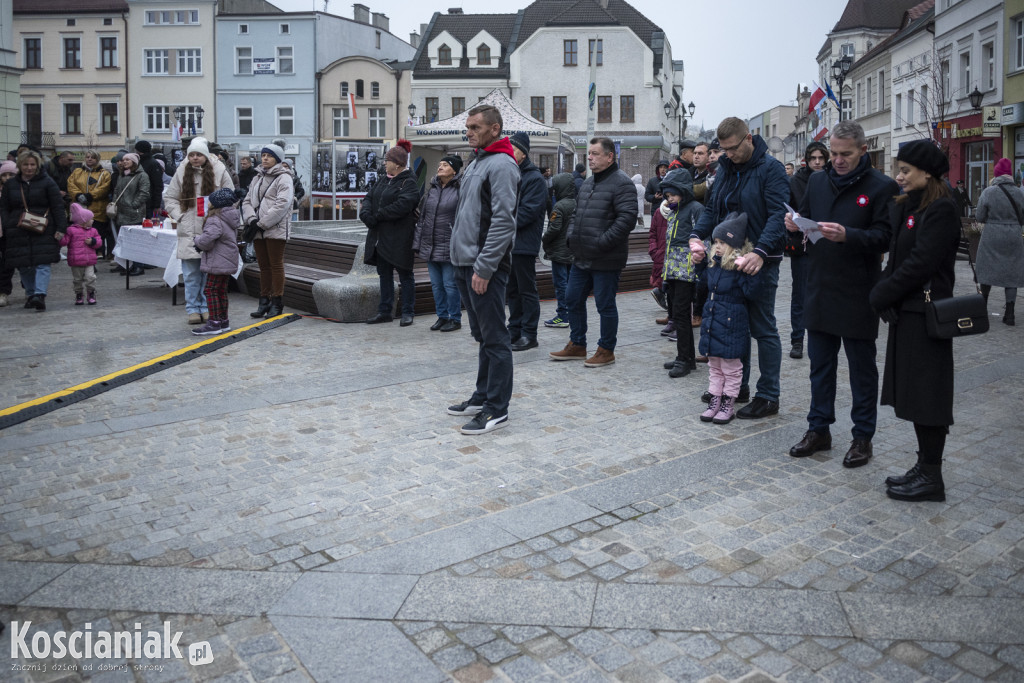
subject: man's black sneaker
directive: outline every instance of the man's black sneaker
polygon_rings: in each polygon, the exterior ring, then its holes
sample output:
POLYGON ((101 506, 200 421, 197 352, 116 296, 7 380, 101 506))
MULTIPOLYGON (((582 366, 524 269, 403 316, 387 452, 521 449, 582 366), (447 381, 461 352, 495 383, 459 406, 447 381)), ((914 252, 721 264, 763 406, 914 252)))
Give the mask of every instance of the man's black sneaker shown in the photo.
POLYGON ((461 427, 461 433, 470 435, 486 433, 507 425, 508 417, 507 413, 503 415, 497 415, 487 412, 479 412, 470 422, 461 427))
POLYGON ((446 412, 450 415, 477 415, 482 409, 482 404, 473 404, 468 400, 458 404, 449 406, 446 412))
POLYGON ((779 403, 755 396, 751 402, 737 413, 737 417, 744 419, 758 419, 779 413, 779 403))

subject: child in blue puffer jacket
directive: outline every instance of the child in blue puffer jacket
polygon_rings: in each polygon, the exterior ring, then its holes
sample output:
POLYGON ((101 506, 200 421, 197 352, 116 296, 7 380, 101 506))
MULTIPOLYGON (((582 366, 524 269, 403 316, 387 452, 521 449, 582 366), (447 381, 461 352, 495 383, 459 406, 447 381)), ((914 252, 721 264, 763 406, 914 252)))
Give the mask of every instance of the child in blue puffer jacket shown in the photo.
POLYGON ((750 276, 739 270, 753 246, 746 238, 747 214, 732 212, 713 231, 713 257, 707 272, 708 296, 703 312, 699 350, 709 358, 709 391, 711 398, 707 409, 700 416, 701 421, 727 424, 735 417, 734 404, 740 389, 742 377, 742 358, 749 352, 750 336, 747 302, 754 294, 760 282, 760 275, 750 276))

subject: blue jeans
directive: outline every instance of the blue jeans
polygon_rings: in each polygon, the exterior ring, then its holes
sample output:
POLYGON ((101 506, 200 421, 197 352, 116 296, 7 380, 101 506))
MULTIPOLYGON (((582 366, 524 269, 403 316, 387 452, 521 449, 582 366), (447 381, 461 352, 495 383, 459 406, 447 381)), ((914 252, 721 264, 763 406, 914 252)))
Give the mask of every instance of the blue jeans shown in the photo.
POLYGON ((380 302, 378 308, 379 313, 390 316, 394 313, 394 271, 398 271, 400 282, 402 315, 412 316, 414 312, 415 283, 412 271, 397 267, 384 259, 378 254, 376 268, 380 282, 380 302))
POLYGON ((473 267, 455 267, 457 283, 462 299, 466 304, 466 311, 472 336, 479 343, 478 372, 475 390, 469 402, 482 405, 484 411, 497 415, 506 415, 513 388, 513 360, 510 335, 506 325, 505 308, 506 290, 509 274, 499 270, 493 274, 484 294, 476 294, 471 287, 473 267))
POLYGON ((587 298, 593 290, 596 307, 600 318, 600 336, 597 345, 609 351, 614 351, 617 339, 618 316, 615 297, 621 271, 589 270, 572 266, 569 275, 566 298, 570 327, 570 341, 586 347, 587 319, 587 298))
MULTIPOLYGON (((756 340, 759 359, 759 378, 757 382, 755 396, 771 401, 778 401, 780 396, 781 344, 774 313, 780 266, 779 261, 765 261, 761 273, 762 280, 757 296, 747 303, 751 339, 756 340)), ((749 386, 750 368, 750 352, 743 357, 743 369, 742 386, 749 386)))
POLYGON ((461 299, 455 276, 454 266, 449 262, 442 262, 428 261, 427 266, 435 303, 436 314, 438 318, 461 321, 461 299))
POLYGON ((568 313, 566 305, 566 293, 571 264, 567 264, 551 261, 551 275, 557 304, 555 317, 567 321, 568 319, 568 313))
POLYGON ((792 284, 791 309, 791 343, 803 342, 804 333, 803 318, 804 299, 807 275, 807 256, 797 256, 788 258, 791 264, 792 284))
POLYGON ((188 314, 209 312, 204 292, 207 275, 200 270, 201 259, 195 259, 182 259, 181 263, 184 285, 186 310, 188 314))
POLYGON ((22 267, 18 268, 22 286, 25 290, 26 296, 41 295, 45 296, 48 291, 48 287, 51 277, 51 264, 41 264, 36 266, 22 267))
POLYGON ((828 434, 830 425, 835 422, 835 400, 837 388, 838 357, 840 346, 845 348, 848 363, 852 398, 851 417, 853 423, 852 434, 854 439, 871 439, 875 433, 878 398, 878 376, 875 340, 851 339, 808 329, 807 355, 810 363, 811 402, 808 418, 808 430, 828 434))

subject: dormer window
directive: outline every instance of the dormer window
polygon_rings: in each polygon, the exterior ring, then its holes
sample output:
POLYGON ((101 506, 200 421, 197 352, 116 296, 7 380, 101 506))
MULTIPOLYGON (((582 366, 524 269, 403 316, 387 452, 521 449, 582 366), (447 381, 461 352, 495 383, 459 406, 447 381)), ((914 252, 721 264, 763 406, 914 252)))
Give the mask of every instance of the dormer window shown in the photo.
POLYGON ((444 66, 448 66, 452 65, 452 60, 451 49, 446 43, 438 49, 438 65, 444 66))
POLYGON ((477 66, 489 66, 491 63, 491 54, 490 47, 486 45, 480 45, 477 49, 477 66))

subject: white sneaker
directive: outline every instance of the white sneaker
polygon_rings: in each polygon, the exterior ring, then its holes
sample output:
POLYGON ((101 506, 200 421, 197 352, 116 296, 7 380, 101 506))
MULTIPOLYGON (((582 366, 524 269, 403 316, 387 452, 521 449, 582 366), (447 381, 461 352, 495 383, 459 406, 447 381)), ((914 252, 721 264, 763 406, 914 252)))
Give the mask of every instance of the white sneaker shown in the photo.
POLYGON ((8 306, 9 303, 7 294, 0 294, 0 307, 4 307, 8 306))

